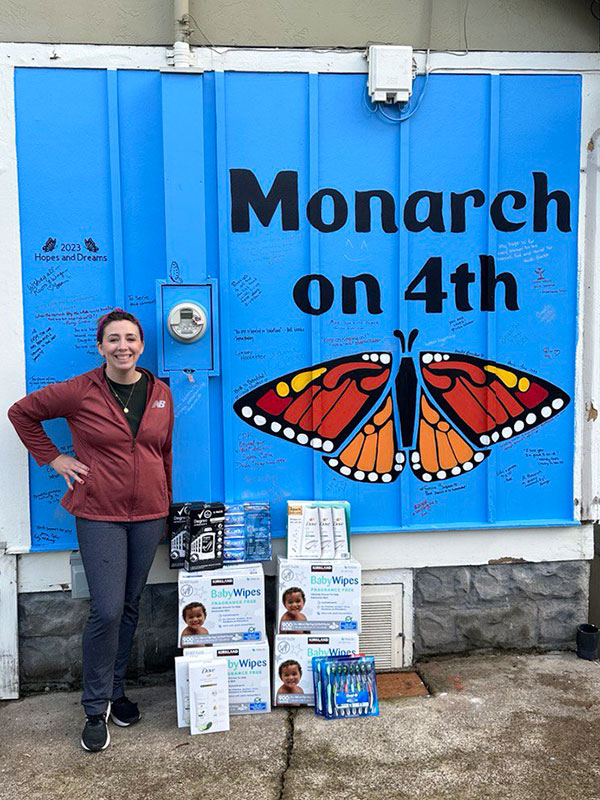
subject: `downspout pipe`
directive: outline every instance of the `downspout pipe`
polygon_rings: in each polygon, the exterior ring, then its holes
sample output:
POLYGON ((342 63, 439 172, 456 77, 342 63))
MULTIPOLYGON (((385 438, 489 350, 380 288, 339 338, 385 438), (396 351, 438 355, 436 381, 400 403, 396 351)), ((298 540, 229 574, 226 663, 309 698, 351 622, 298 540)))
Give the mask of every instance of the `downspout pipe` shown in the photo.
POLYGON ((174 34, 175 38, 173 47, 174 55, 174 67, 178 70, 185 70, 190 68, 192 64, 192 57, 189 42, 190 31, 189 20, 189 0, 174 0, 174 34))

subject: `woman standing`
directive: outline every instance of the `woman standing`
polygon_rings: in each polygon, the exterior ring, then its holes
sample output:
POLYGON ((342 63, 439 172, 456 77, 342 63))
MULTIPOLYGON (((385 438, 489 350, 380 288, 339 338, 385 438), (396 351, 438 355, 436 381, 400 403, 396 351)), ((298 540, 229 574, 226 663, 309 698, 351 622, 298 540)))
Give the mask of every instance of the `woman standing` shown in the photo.
POLYGON ((172 498, 171 483, 173 408, 170 388, 146 370, 135 366, 144 348, 143 329, 134 315, 117 308, 98 320, 97 346, 106 363, 102 367, 29 394, 10 408, 8 415, 23 443, 40 466, 48 464, 65 479, 68 489, 60 504, 75 517, 79 546, 91 597, 90 615, 83 636, 83 705, 87 718, 80 742, 87 751, 101 751, 109 745, 108 716, 119 726, 128 726, 140 720, 139 708, 124 695, 124 677, 138 618, 139 601, 159 542, 164 537, 168 507, 172 498), (44 431, 41 421, 64 416, 69 424, 76 458, 59 452, 44 431))

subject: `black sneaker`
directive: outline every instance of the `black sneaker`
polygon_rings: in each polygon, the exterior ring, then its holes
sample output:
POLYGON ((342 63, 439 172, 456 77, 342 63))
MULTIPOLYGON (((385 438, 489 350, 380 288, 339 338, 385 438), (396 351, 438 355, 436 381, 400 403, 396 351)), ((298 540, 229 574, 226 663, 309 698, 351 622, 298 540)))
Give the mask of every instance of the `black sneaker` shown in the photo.
POLYGON ((106 749, 110 742, 110 736, 107 723, 108 717, 110 713, 110 702, 106 712, 94 715, 87 715, 86 723, 81 736, 81 745, 86 751, 97 752, 106 749))
POLYGON ((125 695, 112 702, 111 715, 112 720, 117 726, 126 727, 136 723, 142 718, 137 704, 129 700, 125 695))

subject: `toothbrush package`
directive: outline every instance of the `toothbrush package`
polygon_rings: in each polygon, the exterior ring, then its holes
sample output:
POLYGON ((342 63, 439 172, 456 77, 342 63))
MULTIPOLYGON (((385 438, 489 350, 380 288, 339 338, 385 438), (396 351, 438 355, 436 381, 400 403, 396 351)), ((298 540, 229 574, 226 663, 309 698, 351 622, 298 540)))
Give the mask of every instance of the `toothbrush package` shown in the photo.
POLYGON ((190 528, 188 548, 184 561, 185 571, 190 572, 218 569, 223 565, 224 516, 225 508, 222 503, 192 503, 190 513, 190 528))
POLYGON ((350 523, 350 504, 346 501, 287 501, 287 558, 322 559, 350 559, 349 541, 350 523))
POLYGON ((223 549, 224 562, 257 562, 271 559, 270 502, 246 502, 235 504, 229 504, 225 506, 224 551, 223 549))
POLYGON ((315 657, 312 664, 315 713, 328 719, 373 716, 379 715, 374 657, 370 656, 351 656, 335 656, 315 657))
POLYGON ((289 559, 278 557, 277 589, 279 606, 277 632, 281 634, 311 634, 339 632, 361 632, 361 566, 355 559, 323 561, 309 561, 305 559, 289 559))
POLYGON ((246 565, 242 564, 211 571, 194 573, 180 572, 178 583, 178 601, 179 613, 178 646, 183 648, 209 645, 264 641, 266 637, 265 624, 264 577, 262 565, 246 565))
POLYGON ((230 715, 263 713, 271 711, 270 692, 270 680, 269 647, 267 642, 260 642, 253 644, 241 644, 233 646, 216 646, 208 648, 190 648, 184 650, 184 657, 223 660, 228 666, 229 708, 230 715))
POLYGON ((274 657, 273 705, 314 705, 312 662, 314 657, 357 653, 359 648, 358 634, 352 633, 333 633, 325 635, 275 635, 274 657))

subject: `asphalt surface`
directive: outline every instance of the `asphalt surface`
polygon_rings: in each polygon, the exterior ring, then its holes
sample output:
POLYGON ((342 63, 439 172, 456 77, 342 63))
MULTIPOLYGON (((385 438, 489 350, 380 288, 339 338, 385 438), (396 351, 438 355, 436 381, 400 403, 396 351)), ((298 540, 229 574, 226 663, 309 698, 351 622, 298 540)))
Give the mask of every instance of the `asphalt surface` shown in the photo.
POLYGON ((83 721, 78 693, 49 693, 0 704, 0 799, 5 800, 86 800, 141 799, 262 800, 366 800, 388 798, 475 800, 549 800, 600 797, 600 662, 583 661, 570 652, 540 655, 475 656, 434 660, 417 665, 432 695, 382 701, 378 718, 328 721, 315 717, 311 708, 292 711, 277 709, 270 714, 232 717, 230 732, 196 737, 176 727, 174 686, 134 687, 128 692, 141 706, 144 719, 127 730, 111 725, 111 747, 99 754, 85 753, 78 744, 83 721))

